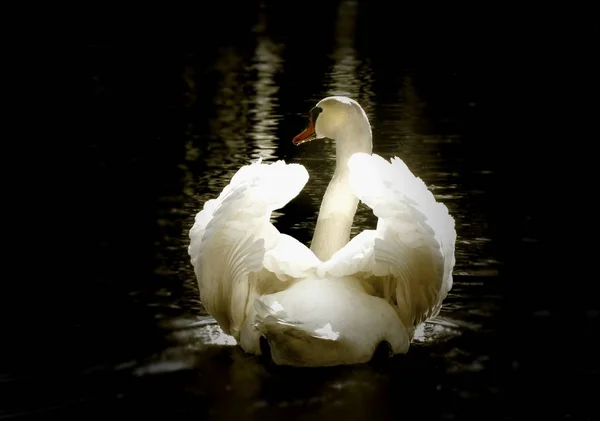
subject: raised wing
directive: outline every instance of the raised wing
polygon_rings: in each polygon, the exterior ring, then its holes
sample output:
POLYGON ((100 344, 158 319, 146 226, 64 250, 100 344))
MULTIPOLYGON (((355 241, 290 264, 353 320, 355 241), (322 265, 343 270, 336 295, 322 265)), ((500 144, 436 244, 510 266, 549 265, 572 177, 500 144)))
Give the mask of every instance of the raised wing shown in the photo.
POLYGON ((337 276, 353 275, 361 278, 372 294, 382 297, 392 304, 412 337, 415 327, 430 317, 437 315, 443 301, 452 285, 452 271, 455 263, 454 248, 456 237, 454 222, 445 205, 437 202, 422 180, 414 176, 405 164, 397 157, 388 162, 376 154, 356 153, 349 161, 351 187, 359 199, 371 207, 378 220, 377 229, 365 231, 355 237, 329 260, 320 265, 318 272, 321 277, 330 274, 337 276))
POLYGON ((201 300, 206 309, 217 321, 224 332, 239 340, 238 334, 246 316, 248 306, 253 307, 248 298, 258 294, 273 292, 283 287, 282 283, 298 277, 308 276, 321 263, 308 248, 291 237, 280 233, 270 221, 272 211, 283 207, 300 192, 308 180, 308 174, 304 166, 278 161, 272 164, 264 164, 259 161, 241 168, 233 177, 229 185, 225 187, 217 199, 208 200, 197 215, 189 234, 190 242, 188 250, 198 283, 201 300))

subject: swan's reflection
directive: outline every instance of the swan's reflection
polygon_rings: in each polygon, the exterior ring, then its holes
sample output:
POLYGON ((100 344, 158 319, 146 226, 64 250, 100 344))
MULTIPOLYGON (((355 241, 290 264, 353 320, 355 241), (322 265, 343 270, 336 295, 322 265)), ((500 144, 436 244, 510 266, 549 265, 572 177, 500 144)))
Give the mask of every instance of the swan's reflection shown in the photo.
MULTIPOLYGON (((261 416, 275 413, 282 419, 300 410, 321 417, 334 417, 338 414, 352 414, 358 418, 389 415, 390 397, 385 391, 395 382, 404 383, 408 365, 430 363, 431 358, 438 359, 437 370, 444 371, 443 355, 438 355, 438 351, 416 351, 407 357, 412 361, 404 362, 405 356, 400 356, 383 371, 369 364, 317 369, 304 369, 273 366, 232 346, 213 344, 228 335, 214 334, 220 330, 213 318, 207 317, 194 320, 180 320, 174 333, 182 342, 167 350, 153 360, 137 367, 133 373, 138 376, 153 376, 180 373, 186 394, 193 396, 199 411, 208 407, 207 418, 237 418, 250 416, 261 416)), ((431 332, 439 332, 435 327, 431 332)), ((420 387, 413 383, 413 387, 420 387)))

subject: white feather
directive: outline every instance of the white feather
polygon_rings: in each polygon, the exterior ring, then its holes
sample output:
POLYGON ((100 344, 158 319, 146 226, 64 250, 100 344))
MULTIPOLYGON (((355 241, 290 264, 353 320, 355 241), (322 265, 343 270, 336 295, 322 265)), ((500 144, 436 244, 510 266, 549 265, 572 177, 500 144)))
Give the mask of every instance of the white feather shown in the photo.
POLYGON ((243 167, 236 173, 217 199, 209 200, 196 216, 194 224, 190 231, 190 245, 188 249, 198 282, 201 299, 207 311, 213 315, 223 330, 237 339, 241 327, 246 317, 247 302, 252 290, 264 292, 282 289, 272 282, 275 277, 281 282, 301 276, 315 267, 319 262, 305 246, 288 236, 280 234, 270 221, 271 212, 283 206, 299 193, 308 180, 308 174, 303 166, 278 161, 272 164, 264 164, 260 161, 243 167), (250 275, 259 273, 265 269, 273 274, 256 278, 258 282, 250 282, 250 275), (293 259, 290 253, 305 257, 303 260, 293 259))
POLYGON ((413 175, 405 164, 398 158, 393 158, 390 163, 377 155, 356 152, 349 160, 351 187, 360 200, 367 204, 379 218, 376 231, 363 231, 318 268, 319 276, 345 276, 358 274, 369 282, 382 298, 389 299, 407 328, 411 330, 428 318, 436 315, 452 283, 452 271, 454 264, 454 246, 455 238, 454 221, 443 204, 438 203, 422 181, 413 175), (390 287, 396 292, 393 296, 389 292, 390 287))

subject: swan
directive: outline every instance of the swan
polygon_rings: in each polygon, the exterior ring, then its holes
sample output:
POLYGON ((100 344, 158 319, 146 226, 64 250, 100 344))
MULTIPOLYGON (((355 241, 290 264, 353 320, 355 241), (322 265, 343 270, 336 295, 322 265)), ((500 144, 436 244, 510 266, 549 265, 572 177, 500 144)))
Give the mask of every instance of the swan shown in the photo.
POLYGON ((317 139, 327 138, 335 140, 336 160, 335 171, 322 200, 310 248, 288 235, 279 232, 270 221, 272 211, 283 207, 299 193, 310 178, 304 166, 280 161, 268 164, 259 160, 240 168, 217 198, 208 200, 197 214, 190 230, 188 251, 198 284, 202 303, 224 332, 232 336, 246 353, 260 355, 265 351, 260 342, 268 341, 272 361, 279 365, 314 367, 365 363, 371 360, 376 350, 383 345, 390 355, 407 353, 415 331, 420 324, 439 313, 442 303, 452 286, 456 235, 454 220, 443 203, 437 202, 422 180, 414 176, 402 160, 396 157, 388 161, 372 152, 372 132, 366 113, 355 100, 342 96, 331 96, 321 100, 309 111, 307 128, 292 140, 297 145, 317 139), (369 206, 378 220, 376 229, 365 230, 350 240, 350 231, 359 200, 369 206))

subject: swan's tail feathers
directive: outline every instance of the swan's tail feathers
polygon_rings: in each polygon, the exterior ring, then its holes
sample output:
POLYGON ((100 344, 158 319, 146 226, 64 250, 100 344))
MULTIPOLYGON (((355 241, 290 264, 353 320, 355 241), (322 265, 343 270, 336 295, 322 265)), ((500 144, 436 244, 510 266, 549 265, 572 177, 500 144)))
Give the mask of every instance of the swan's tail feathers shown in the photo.
POLYGON ((255 327, 258 330, 269 339, 275 338, 283 334, 299 339, 314 340, 314 339, 321 340, 334 341, 338 339, 339 335, 327 328, 319 328, 315 323, 308 323, 292 319, 287 313, 281 304, 272 296, 264 296, 257 298, 254 302, 254 308, 256 312, 255 327))
POLYGON ((240 168, 218 198, 207 201, 202 210, 196 215, 195 222, 189 233, 190 243, 188 250, 198 283, 202 302, 209 313, 214 317, 225 332, 232 335, 238 332, 244 320, 250 288, 255 288, 258 277, 255 275, 264 268, 265 253, 276 246, 280 234, 270 222, 271 212, 283 206, 298 194, 308 180, 308 173, 303 166, 279 161, 271 164, 257 162, 240 168))
POLYGON ((283 308, 276 300, 268 304, 265 302, 264 297, 255 299, 254 306, 256 313, 255 326, 262 334, 267 334, 274 328, 278 329, 295 328, 298 324, 291 321, 283 308))

